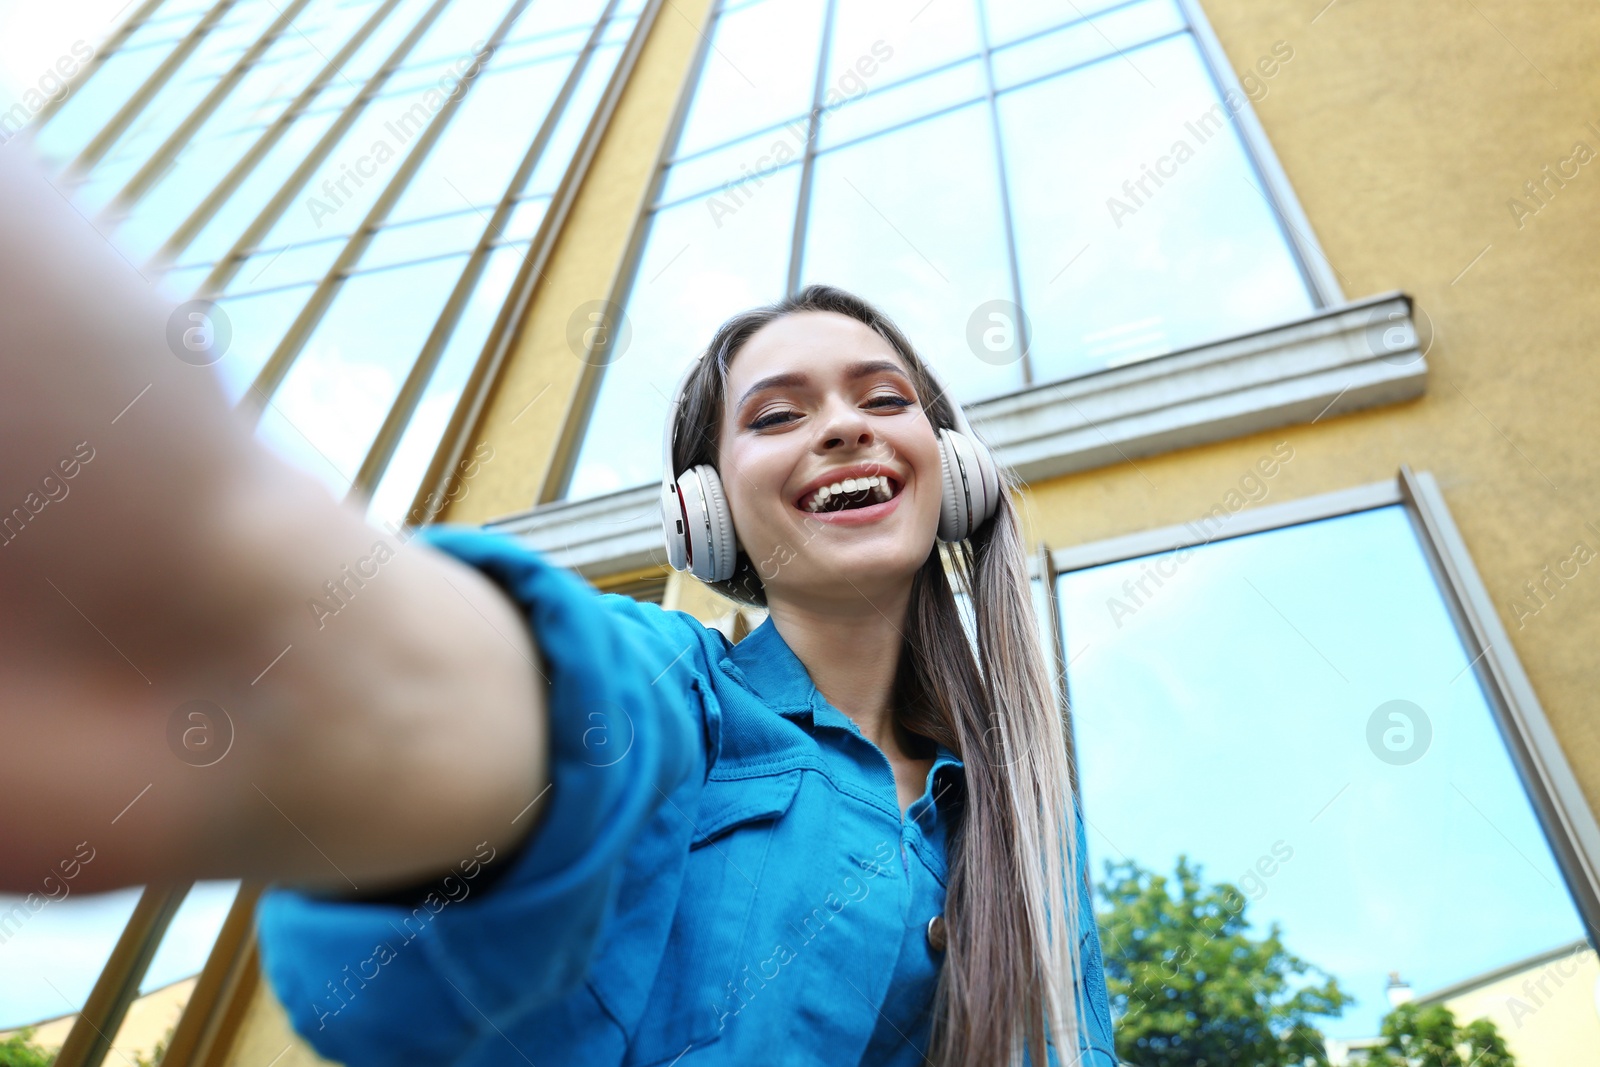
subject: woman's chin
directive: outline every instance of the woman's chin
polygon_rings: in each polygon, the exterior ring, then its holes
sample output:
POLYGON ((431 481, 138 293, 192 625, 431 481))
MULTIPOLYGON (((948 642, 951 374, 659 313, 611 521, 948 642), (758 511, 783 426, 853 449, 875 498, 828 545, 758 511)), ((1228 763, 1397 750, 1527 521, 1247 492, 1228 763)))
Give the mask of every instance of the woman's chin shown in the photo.
POLYGON ((806 546, 789 567, 781 569, 767 584, 781 583, 788 585, 794 594, 803 597, 825 593, 863 594, 873 599, 907 588, 927 557, 932 545, 925 543, 920 547, 907 544, 904 538, 818 538, 806 546))

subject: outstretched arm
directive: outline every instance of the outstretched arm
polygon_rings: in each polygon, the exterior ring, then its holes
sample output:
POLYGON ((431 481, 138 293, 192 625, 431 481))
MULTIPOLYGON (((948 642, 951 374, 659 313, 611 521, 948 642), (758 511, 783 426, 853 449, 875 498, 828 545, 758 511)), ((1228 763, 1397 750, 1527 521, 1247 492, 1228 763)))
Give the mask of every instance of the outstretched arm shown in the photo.
POLYGON ((263 450, 229 409, 211 370, 179 361, 165 343, 171 308, 59 193, 19 141, 0 151, 0 683, 0 891, 32 892, 86 841, 95 856, 77 875, 77 890, 200 877, 250 877, 353 893, 416 882, 471 859, 479 842, 513 848, 538 818, 547 776, 546 686, 528 627, 508 599, 478 572, 422 545, 371 529, 311 479, 263 450), (379 541, 391 552, 333 619, 310 605, 350 571, 372 572, 379 541))

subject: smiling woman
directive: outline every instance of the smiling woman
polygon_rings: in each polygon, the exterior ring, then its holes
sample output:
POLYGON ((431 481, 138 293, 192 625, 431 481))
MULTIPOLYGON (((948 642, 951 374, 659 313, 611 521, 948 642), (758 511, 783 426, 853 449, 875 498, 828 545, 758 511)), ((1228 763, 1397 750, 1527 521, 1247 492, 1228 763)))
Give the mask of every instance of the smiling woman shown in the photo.
MULTIPOLYGON (((1062 724, 1046 678, 1031 607, 1010 481, 902 333, 876 309, 843 290, 817 284, 784 301, 734 317, 721 327, 682 384, 669 421, 663 508, 671 557, 735 600, 762 606, 828 702, 847 711, 858 733, 888 758, 900 807, 913 804, 939 752, 964 758, 965 797, 952 829, 946 927, 950 956, 935 978, 928 1054, 934 1064, 1005 1063, 1024 1040, 1042 1056, 1045 1045, 1110 1050, 1109 1018, 1079 1019, 1073 979, 1086 971, 1098 980, 1100 959, 1079 959, 1085 914, 1073 841, 1078 838, 1062 724), (977 659, 960 624, 950 577, 976 607, 977 659), (695 562, 698 530, 703 548, 716 547, 714 570, 695 562), (737 530, 737 553, 720 543, 737 530)), ((1086 1004, 1104 1018, 1090 981, 1086 1004)))
POLYGON ((543 1062, 623 1065, 797 1062, 949 1067, 1116 1062, 1064 727, 1040 648, 1010 481, 898 329, 854 296, 820 286, 728 321, 686 382, 666 434, 671 469, 662 488, 669 556, 737 597, 766 605, 769 620, 737 644, 689 615, 595 590, 518 542, 481 530, 429 527, 387 556, 358 516, 262 447, 229 412, 219 382, 163 345, 172 312, 26 164, 0 153, 0 262, 32 265, 0 289, 0 331, 17 357, 0 365, 0 499, 17 497, 77 428, 122 412, 65 506, 42 515, 49 532, 8 546, 0 586, 14 623, 1 644, 0 891, 34 892, 38 871, 87 838, 96 852, 73 880, 74 894, 183 879, 239 877, 268 882, 255 915, 262 970, 296 1029, 320 1054, 351 1066, 506 1063, 505 1047, 539 1049, 543 1062), (173 714, 199 702, 225 711, 233 733, 225 759, 197 761, 168 744, 173 714), (338 591, 337 626, 306 604, 338 591), (96 293, 95 315, 67 313, 84 289, 96 293), (955 603, 960 591, 973 608, 970 641, 955 603))
POLYGON ((551 795, 539 824, 473 899, 441 912, 418 939, 425 951, 400 953, 395 924, 427 887, 356 898, 280 889, 264 897, 259 917, 264 969, 296 1028, 325 1056, 354 1064, 503 1061, 505 1043, 537 1042, 549 1063, 655 1064, 783 1062, 953 1067, 1116 1063, 1101 955, 1087 884, 1085 839, 1060 714, 1042 661, 1009 479, 900 332, 867 304, 840 290, 817 286, 727 321, 680 384, 664 434, 663 526, 670 561, 739 600, 764 606, 769 619, 737 645, 689 615, 613 594, 599 597, 522 545, 479 531, 435 529, 425 539, 488 575, 529 617, 551 692, 551 795), (350 964, 377 954, 395 976, 377 984, 350 964), (956 606, 958 588, 974 609, 970 642, 956 606))

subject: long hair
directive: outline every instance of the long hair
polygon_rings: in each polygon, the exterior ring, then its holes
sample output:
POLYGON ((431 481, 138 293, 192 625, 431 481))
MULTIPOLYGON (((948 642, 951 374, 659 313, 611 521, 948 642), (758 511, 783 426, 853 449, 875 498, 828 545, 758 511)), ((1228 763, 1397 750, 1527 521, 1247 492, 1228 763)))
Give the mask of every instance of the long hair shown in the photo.
MULTIPOLYGON (((951 835, 946 909, 947 949, 935 996, 929 1061, 937 1067, 991 1067, 1019 1064, 1025 1044, 1034 1065, 1047 1063, 1046 1037, 1064 1065, 1077 1060, 1080 1022, 1077 999, 1080 887, 1077 880, 1077 825, 1066 731, 1040 641, 1017 510, 1012 498, 1018 482, 1004 469, 998 512, 966 540, 940 548, 937 540, 913 580, 892 700, 905 729, 940 742, 962 758, 967 785, 951 835), (969 598, 976 639, 969 641, 954 594, 957 588, 969 598)), ((864 300, 838 288, 816 284, 784 300, 739 314, 720 326, 686 384, 671 432, 674 472, 716 462, 729 363, 754 333, 777 318, 804 311, 832 311, 860 321, 881 336, 903 360, 933 427, 953 427, 953 398, 939 395, 909 341, 886 317, 864 300)), ((741 548, 733 577, 711 585, 734 600, 760 606, 766 602, 758 570, 741 548)))

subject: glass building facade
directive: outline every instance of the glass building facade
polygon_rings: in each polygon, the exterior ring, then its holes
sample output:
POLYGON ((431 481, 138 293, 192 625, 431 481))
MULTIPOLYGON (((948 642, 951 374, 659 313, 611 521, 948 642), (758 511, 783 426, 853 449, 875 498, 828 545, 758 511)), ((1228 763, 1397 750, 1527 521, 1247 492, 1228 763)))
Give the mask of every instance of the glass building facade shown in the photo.
MULTIPOLYGON (((1241 895, 1259 940, 1269 928, 1356 999, 1313 1020, 1335 1064, 1357 1065, 1379 1041, 1397 971, 1440 1004, 1467 987, 1594 959, 1600 834, 1512 648, 1557 647, 1551 629, 1503 629, 1430 474, 1372 483, 1407 457, 1444 468, 1496 590, 1524 585, 1542 624, 1586 596, 1508 549, 1525 531, 1501 523, 1474 483, 1514 497, 1537 479, 1495 466, 1506 436, 1477 402, 1458 421, 1422 392, 1428 346, 1405 294, 1346 299, 1251 108, 1299 77, 1327 94, 1301 106, 1300 146, 1334 137, 1348 102, 1310 70, 1312 48, 1353 85, 1378 68, 1338 50, 1331 19, 1400 17, 1331 4, 1283 39, 1263 7, 1207 1, 1272 44, 1226 55, 1196 0, 701 0, 146 0, 134 4, 60 97, 0 115, 0 144, 26 125, 59 186, 144 278, 228 334, 215 370, 263 439, 381 524, 433 520, 463 450, 488 441, 519 453, 449 518, 491 522, 610 589, 684 608, 740 637, 755 623, 661 566, 653 493, 669 390, 727 315, 825 281, 858 292, 888 313, 972 409, 978 429, 1047 473, 1024 476, 1039 551, 1033 590, 1069 721, 1093 866, 1169 877, 1182 862, 1241 895), (670 54, 645 80, 654 98, 595 192, 620 237, 565 212, 647 46, 670 54), (587 331, 572 324, 602 296, 620 319, 587 331), (574 284, 541 310, 532 299, 546 271, 574 284), (1303 451, 1261 456, 1263 430, 1284 430, 1303 451), (1356 407, 1419 400, 1369 421, 1337 418, 1356 407), (564 226, 599 251, 550 253, 564 226), (1133 399, 1095 405, 1111 379, 1133 399), (1169 527, 1214 500, 1209 520, 1169 527), (486 401, 502 372, 518 390, 486 401)), ((31 917, 0 897, 0 1028, 81 1010, 142 898, 135 889, 60 901, 31 917)), ((178 899, 138 994, 195 973, 222 931, 237 885, 203 882, 178 899)), ((1498 1015, 1526 1067, 1563 1066, 1600 1055, 1600 1027, 1566 1029, 1576 984, 1531 1015, 1498 1015)), ((1140 949, 1102 929, 1118 1024, 1153 1004, 1127 977, 1140 949)), ((1383 174, 1440 233, 1436 189, 1396 166, 1383 174)), ((1485 249, 1476 244, 1440 275, 1439 294, 1464 292, 1485 249)), ((1302 167, 1297 183, 1323 182, 1319 225, 1335 225, 1329 177, 1302 167)), ((1169 959, 1173 985, 1202 991, 1210 975, 1169 959)), ((1538 421, 1560 414, 1556 398, 1526 393, 1538 421)), ((1478 105, 1516 97, 1486 79, 1478 105)), ((1576 523, 1543 536, 1564 548, 1576 523)), ((1470 329, 1455 354, 1471 370, 1470 329)), ((1358 241, 1392 242, 1375 224, 1358 241)), ((1501 349, 1476 369, 1499 374, 1501 349)))
POLYGON ((373 519, 398 523, 408 518, 446 424, 484 348, 644 7, 643 0, 301 0, 281 7, 266 0, 226 0, 200 7, 174 0, 142 9, 125 40, 100 60, 64 105, 37 120, 37 148, 55 164, 80 209, 97 215, 127 258, 176 298, 210 300, 232 330, 217 365, 231 398, 258 417, 260 435, 342 495, 370 498, 373 519))

